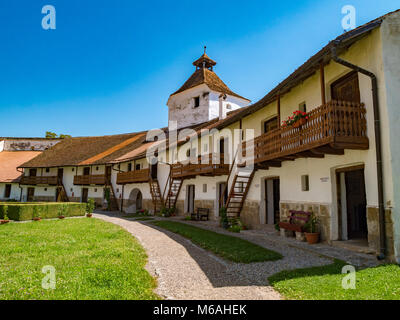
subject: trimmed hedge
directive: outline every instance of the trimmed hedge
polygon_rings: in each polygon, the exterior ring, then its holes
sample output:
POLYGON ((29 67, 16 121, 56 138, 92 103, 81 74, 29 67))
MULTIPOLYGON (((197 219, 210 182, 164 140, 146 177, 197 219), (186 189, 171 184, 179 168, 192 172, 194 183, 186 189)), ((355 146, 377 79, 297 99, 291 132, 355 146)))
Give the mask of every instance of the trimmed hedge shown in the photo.
POLYGON ((21 221, 32 220, 34 216, 34 208, 38 207, 39 211, 39 215, 42 219, 55 218, 59 217, 60 207, 65 206, 65 217, 80 216, 84 216, 86 212, 86 203, 47 203, 43 202, 37 203, 6 203, 2 202, 4 203, 0 203, 0 218, 3 218, 4 214, 3 208, 6 206, 8 207, 8 212, 7 214, 10 220, 21 221))

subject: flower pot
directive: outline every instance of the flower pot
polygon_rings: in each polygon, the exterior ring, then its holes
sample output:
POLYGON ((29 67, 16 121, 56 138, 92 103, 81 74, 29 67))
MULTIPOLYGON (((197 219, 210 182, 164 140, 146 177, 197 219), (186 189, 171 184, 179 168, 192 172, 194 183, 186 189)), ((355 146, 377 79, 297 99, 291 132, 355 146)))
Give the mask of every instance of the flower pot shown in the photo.
POLYGON ((64 216, 59 216, 58 218, 60 219, 64 219, 66 217, 64 216))
POLYGON ((41 221, 41 218, 39 217, 35 217, 34 216, 33 221, 41 221))
POLYGON ((0 224, 6 224, 10 222, 10 220, 0 220, 0 224))
POLYGON ((93 217, 92 216, 92 213, 88 213, 86 216, 89 218, 93 217))
POLYGON ((294 128, 298 128, 306 123, 306 119, 305 118, 301 118, 292 125, 294 128))
POLYGON ((309 244, 315 244, 319 242, 319 239, 320 233, 305 233, 305 235, 306 239, 309 244))

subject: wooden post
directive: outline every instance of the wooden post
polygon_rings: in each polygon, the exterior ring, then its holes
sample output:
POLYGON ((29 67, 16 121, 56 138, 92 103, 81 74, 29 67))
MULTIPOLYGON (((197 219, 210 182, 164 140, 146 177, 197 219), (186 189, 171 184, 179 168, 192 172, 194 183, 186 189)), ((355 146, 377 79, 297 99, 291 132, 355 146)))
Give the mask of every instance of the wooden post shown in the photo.
POLYGON ((280 107, 280 96, 278 93, 277 100, 277 114, 278 124, 278 128, 282 127, 281 126, 281 122, 280 107))
POLYGON ((320 79, 321 91, 321 95, 322 105, 325 105, 326 103, 325 86, 324 66, 322 62, 320 65, 320 79))

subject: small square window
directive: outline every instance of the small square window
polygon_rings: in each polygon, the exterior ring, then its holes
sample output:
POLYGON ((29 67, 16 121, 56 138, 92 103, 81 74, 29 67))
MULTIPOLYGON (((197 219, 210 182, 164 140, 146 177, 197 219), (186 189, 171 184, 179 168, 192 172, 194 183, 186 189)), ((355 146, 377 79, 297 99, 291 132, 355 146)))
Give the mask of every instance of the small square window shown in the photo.
POLYGON ((231 110, 232 108, 233 107, 229 104, 227 104, 226 109, 231 110))
POLYGON ((46 168, 45 171, 47 173, 49 173, 50 172, 50 168, 46 168))
POLYGON ((97 188, 96 189, 95 187, 94 192, 97 192, 97 188))
POLYGON ((47 188, 44 188, 44 191, 47 191, 47 188))
POLYGON ((300 104, 299 105, 299 110, 302 112, 306 112, 306 103, 304 102, 300 104))
POLYGON ((309 175, 302 175, 301 178, 301 185, 302 191, 309 191, 309 175))
POLYGON ((200 106, 200 97, 195 97, 194 100, 194 108, 196 108, 200 106))
POLYGON ((207 191, 207 184, 203 184, 203 193, 206 193, 207 191))
POLYGON ((141 167, 140 164, 136 164, 135 169, 136 170, 140 170, 141 167))

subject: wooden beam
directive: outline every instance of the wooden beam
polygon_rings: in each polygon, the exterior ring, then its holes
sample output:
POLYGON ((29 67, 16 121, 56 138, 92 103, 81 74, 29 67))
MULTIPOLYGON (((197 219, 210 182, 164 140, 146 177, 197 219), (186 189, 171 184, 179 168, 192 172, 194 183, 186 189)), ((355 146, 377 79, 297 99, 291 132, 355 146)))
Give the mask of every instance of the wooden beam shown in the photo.
POLYGON ((324 66, 322 62, 320 65, 320 79, 321 93, 321 97, 322 105, 326 104, 325 84, 324 66))
POLYGON ((282 165, 280 161, 272 160, 274 161, 267 161, 265 164, 270 167, 281 167, 282 165))
POLYGON ((277 112, 278 124, 278 128, 282 127, 281 126, 281 121, 280 106, 281 108, 280 103, 280 95, 278 95, 277 98, 277 112))
POLYGON ((318 154, 322 154, 339 155, 344 155, 344 150, 342 149, 336 149, 329 146, 323 146, 311 150, 311 152, 318 154))
POLYGON ((310 151, 306 151, 302 152, 296 154, 301 157, 312 158, 324 158, 324 154, 319 154, 313 153, 310 151))

